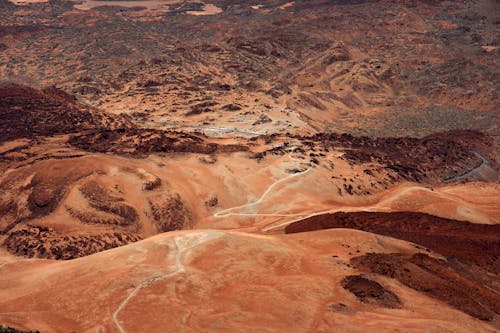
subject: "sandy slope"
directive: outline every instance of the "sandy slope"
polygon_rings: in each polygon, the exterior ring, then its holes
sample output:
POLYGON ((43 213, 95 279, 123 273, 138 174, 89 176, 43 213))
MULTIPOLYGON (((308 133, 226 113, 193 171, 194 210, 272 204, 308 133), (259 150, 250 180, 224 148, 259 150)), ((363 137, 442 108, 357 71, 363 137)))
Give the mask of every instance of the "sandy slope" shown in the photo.
POLYGON ((44 332, 76 331, 81 332, 236 332, 330 332, 342 327, 341 332, 381 331, 388 332, 398 328, 408 332, 420 332, 430 327, 442 332, 493 332, 494 328, 402 285, 392 280, 380 277, 374 279, 399 296, 403 305, 402 309, 389 309, 362 303, 338 284, 342 277, 357 272, 347 263, 350 258, 367 252, 388 253, 415 253, 417 249, 405 242, 356 231, 340 229, 287 236, 260 236, 233 232, 205 231, 177 232, 159 235, 137 243, 71 261, 18 260, 0 265, 0 322, 26 328, 36 327, 44 332))

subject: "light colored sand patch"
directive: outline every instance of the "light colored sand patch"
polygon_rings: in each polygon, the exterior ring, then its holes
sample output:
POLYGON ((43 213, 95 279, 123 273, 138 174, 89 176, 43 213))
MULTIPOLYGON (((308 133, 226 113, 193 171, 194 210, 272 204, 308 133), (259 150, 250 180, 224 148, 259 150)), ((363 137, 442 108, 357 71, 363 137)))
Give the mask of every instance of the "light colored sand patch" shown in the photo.
POLYGON ((289 2, 279 7, 281 9, 285 9, 294 5, 296 3, 293 1, 291 2, 289 2))
POLYGON ((129 8, 136 7, 144 7, 150 10, 155 9, 161 8, 165 6, 180 2, 177 0, 169 0, 161 1, 157 0, 135 1, 119 1, 121 0, 114 1, 92 0, 85 0, 80 4, 73 6, 77 9, 84 10, 89 10, 97 7, 106 6, 116 6, 129 8))
POLYGON ((495 46, 483 45, 485 46, 481 46, 481 48, 487 52, 491 52, 496 50, 499 47, 495 46))
POLYGON ((44 3, 49 1, 47 0, 9 0, 16 5, 28 5, 34 3, 44 3))
POLYGON ((449 21, 441 21, 439 24, 442 29, 447 29, 449 30, 458 28, 458 25, 449 21))
POLYGON ((212 4, 205 4, 202 9, 204 10, 202 11, 188 11, 187 13, 191 15, 199 16, 210 15, 215 15, 223 12, 224 11, 220 8, 212 4))
POLYGON ((29 139, 19 139, 17 140, 16 140, 5 142, 1 144, 0 145, 0 154, 2 154, 20 147, 27 145, 30 141, 29 139))

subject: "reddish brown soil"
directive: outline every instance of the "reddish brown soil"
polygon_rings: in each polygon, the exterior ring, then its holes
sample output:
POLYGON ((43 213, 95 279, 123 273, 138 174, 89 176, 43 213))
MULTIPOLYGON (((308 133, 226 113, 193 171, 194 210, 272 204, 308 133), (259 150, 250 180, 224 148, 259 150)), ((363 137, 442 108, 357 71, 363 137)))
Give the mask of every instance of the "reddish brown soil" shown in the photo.
POLYGON ((192 214, 178 194, 173 195, 167 194, 159 194, 149 199, 149 202, 155 227, 157 228, 158 232, 165 232, 184 229, 191 226, 193 222, 192 214))
POLYGON ((401 308, 401 303, 397 295, 383 287, 382 285, 374 281, 358 275, 352 275, 346 277, 341 281, 341 285, 347 290, 353 293, 361 302, 380 306, 388 308, 401 308))
MULTIPOLYGON (((23 138, 73 133, 68 143, 78 148, 93 152, 105 152, 140 155, 161 152, 185 152, 209 154, 248 151, 254 140, 237 144, 221 144, 214 142, 203 135, 141 128, 131 124, 125 117, 107 114, 79 103, 73 96, 55 88, 40 90, 18 85, 0 86, 0 142, 23 138)), ((358 137, 347 134, 329 134, 321 133, 311 136, 269 135, 260 138, 267 142, 299 139, 302 147, 295 147, 308 152, 312 162, 319 165, 323 162, 325 154, 332 149, 342 148, 345 153, 343 157, 353 164, 376 162, 389 171, 396 174, 399 179, 422 182, 433 182, 451 178, 481 165, 482 161, 475 153, 476 151, 486 158, 493 168, 497 168, 494 140, 488 135, 474 131, 463 130, 439 133, 420 138, 403 137, 399 138, 380 138, 358 137)), ((258 159, 267 154, 286 153, 287 148, 278 147, 255 155, 258 159)))
POLYGON ((89 108, 77 102, 73 96, 69 95, 58 89, 54 88, 39 90, 23 86, 13 85, 0 87, 0 142, 23 138, 32 138, 38 136, 49 136, 105 127, 110 126, 113 122, 115 126, 124 126, 128 123, 121 117, 113 117, 89 108))
POLYGON ((481 160, 473 152, 479 152, 496 168, 496 153, 492 148, 495 144, 493 138, 486 134, 469 130, 456 130, 447 132, 436 133, 422 138, 403 137, 395 138, 380 138, 358 137, 347 134, 332 134, 320 133, 310 137, 299 137, 303 142, 324 147, 346 147, 344 157, 353 163, 365 163, 375 161, 398 173, 404 179, 417 182, 441 179, 459 174, 465 165, 465 170, 473 168, 481 164, 481 160))
POLYGON ((423 213, 407 212, 378 213, 372 212, 360 212, 346 213, 340 212, 333 214, 328 214, 311 217, 291 224, 285 228, 285 233, 294 233, 333 228, 351 228, 388 236, 420 244, 446 256, 457 258, 482 267, 496 274, 500 273, 499 259, 500 255, 500 225, 484 225, 442 218, 423 213))
POLYGON ((0 333, 40 333, 40 331, 36 330, 37 331, 29 330, 30 331, 20 330, 16 329, 9 326, 0 326, 0 333))
POLYGON ((142 238, 135 234, 124 232, 110 232, 97 234, 77 235, 60 234, 51 228, 29 225, 27 225, 20 229, 10 233, 2 245, 11 253, 27 257, 34 257, 64 260, 72 259, 89 255, 95 253, 131 243, 139 240, 142 238))
POLYGON ((148 129, 140 129, 131 124, 126 117, 113 115, 88 107, 78 102, 74 97, 54 87, 40 90, 24 86, 9 84, 0 87, 0 143, 21 138, 31 138, 49 136, 61 134, 75 134, 68 142, 78 148, 93 152, 110 152, 122 154, 145 154, 157 152, 188 152, 209 154, 219 152, 226 152, 247 151, 249 147, 240 145, 221 145, 207 141, 203 135, 195 135, 176 132, 148 129))
MULTIPOLYGON (((342 148, 345 153, 343 157, 353 164, 376 162, 397 175, 399 179, 421 182, 438 182, 464 173, 482 164, 482 160, 474 152, 478 152, 487 159, 493 168, 497 168, 496 155, 491 148, 495 143, 489 135, 473 131, 455 131, 434 134, 423 138, 402 137, 398 138, 379 138, 357 137, 346 134, 328 134, 322 133, 309 137, 271 135, 253 139, 238 145, 223 145, 208 141, 206 136, 150 129, 129 128, 125 131, 121 129, 104 131, 74 136, 68 141, 74 146, 92 152, 110 152, 122 154, 146 154, 158 152, 186 152, 210 154, 225 152, 248 151, 253 142, 259 139, 269 142, 300 139, 302 147, 295 148, 304 152, 309 151, 311 159, 315 164, 320 164, 328 150, 342 148)), ((259 160, 268 154, 286 154, 288 147, 277 147, 267 151, 257 153, 253 156, 259 160)))
POLYGON ((96 210, 116 215, 119 218, 116 224, 124 226, 136 224, 138 218, 138 214, 134 208, 121 202, 124 199, 116 197, 110 195, 106 189, 96 182, 91 181, 83 185, 80 189, 80 191, 89 202, 90 206, 96 210))
POLYGON ((500 312, 500 297, 499 293, 461 272, 452 268, 449 262, 435 259, 423 253, 415 254, 409 257, 399 254, 388 254, 372 253, 360 257, 354 258, 351 262, 362 271, 374 273, 393 278, 409 287, 446 303, 472 316, 482 320, 493 320, 500 312))
POLYGON ((16 188, 17 182, 30 176, 29 171, 25 172, 20 172, 15 176, 6 179, 0 182, 0 192, 9 193, 16 190, 17 195, 22 196, 26 191, 27 199, 27 206, 28 210, 23 214, 19 214, 22 204, 16 200, 12 199, 5 202, 0 202, 0 212, 5 216, 16 216, 15 221, 10 224, 0 223, 0 233, 6 233, 18 223, 24 220, 28 220, 47 215, 55 210, 67 191, 70 184, 99 170, 97 168, 85 165, 73 166, 70 170, 65 166, 64 162, 56 162, 51 166, 44 164, 38 168, 27 185, 22 186, 22 189, 16 188))
POLYGON ((221 145, 214 143, 207 142, 206 138, 201 135, 193 135, 184 133, 147 129, 130 128, 125 131, 121 129, 115 130, 108 130, 82 135, 76 135, 71 138, 69 142, 74 146, 92 152, 111 152, 119 154, 144 154, 162 152, 186 152, 208 154, 219 152, 226 152, 247 151, 249 147, 238 145, 221 145))

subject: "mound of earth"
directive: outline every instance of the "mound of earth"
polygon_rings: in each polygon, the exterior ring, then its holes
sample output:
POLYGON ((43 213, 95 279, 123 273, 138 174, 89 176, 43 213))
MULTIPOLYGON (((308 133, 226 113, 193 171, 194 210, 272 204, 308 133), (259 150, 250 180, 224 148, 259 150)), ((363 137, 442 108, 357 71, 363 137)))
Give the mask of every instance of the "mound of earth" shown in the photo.
MULTIPOLYGON (((382 138, 357 137, 347 134, 330 134, 320 133, 310 137, 299 137, 305 144, 312 141, 314 145, 332 148, 341 147, 345 149, 345 158, 353 163, 359 164, 375 161, 394 171, 402 178, 406 180, 420 182, 438 182, 454 176, 463 174, 480 166, 485 162, 476 153, 484 154, 486 160, 492 161, 493 167, 498 169, 497 160, 497 151, 493 149, 496 145, 492 137, 486 134, 475 131, 458 130, 447 132, 437 133, 421 138, 410 137, 382 138)), ((498 171, 493 173, 493 178, 485 181, 498 179, 498 171)))
POLYGON ((160 232, 191 228, 195 221, 189 203, 166 181, 152 173, 140 168, 141 161, 134 167, 120 159, 113 162, 101 156, 88 156, 84 157, 45 160, 13 170, 0 181, 0 191, 5 194, 0 197, 0 231, 2 247, 17 255, 58 259, 68 259, 106 250, 113 247, 121 246, 160 232))
POLYGON ((421 245, 449 257, 454 257, 472 264, 477 265, 496 274, 500 274, 500 225, 486 225, 448 219, 423 213, 407 212, 392 212, 388 213, 378 212, 340 212, 338 213, 314 216, 288 225, 285 229, 285 233, 293 233, 334 228, 347 228, 356 229, 401 239, 421 245))
POLYGON ((128 123, 125 118, 112 116, 85 106, 77 101, 74 97, 56 88, 50 88, 39 90, 24 86, 14 85, 2 85, 0 89, 0 143, 21 138, 33 138, 39 136, 50 136, 78 132, 88 130, 93 130, 116 127, 126 127, 128 123))
MULTIPOLYGON (((455 130, 457 131, 441 132, 420 138, 414 137, 406 137, 372 138, 364 136, 355 136, 348 134, 326 133, 318 133, 312 136, 290 136, 288 140, 300 140, 300 145, 294 145, 294 151, 305 154, 307 152, 312 162, 319 164, 329 161, 325 157, 333 151, 341 151, 343 159, 354 165, 367 165, 375 163, 393 174, 397 178, 390 181, 403 180, 430 184, 437 183, 479 180, 480 181, 495 181, 500 178, 498 159, 497 145, 492 137, 488 134, 467 130, 455 130)), ((285 154, 290 148, 286 145, 279 145, 254 155, 255 158, 260 159, 268 155, 285 154)), ((283 142, 283 137, 279 135, 270 135, 251 139, 250 142, 261 140, 268 142, 283 142)), ((380 170, 367 168, 364 172, 369 175, 380 172, 380 170)))
POLYGON ((449 268, 447 263, 429 257, 406 242, 354 230, 336 229, 289 235, 265 236, 247 233, 199 230, 164 233, 129 245, 69 261, 51 261, 38 259, 7 261, 0 268, 0 321, 6 325, 26 330, 35 327, 46 332, 86 331, 127 332, 153 331, 188 333, 193 332, 233 332, 241 330, 270 333, 305 332, 322 332, 337 328, 351 333, 369 327, 371 331, 390 331, 421 332, 430 329, 463 333, 496 331, 497 325, 493 318, 498 308, 498 294, 449 268), (355 259, 347 252, 355 248, 360 251, 355 259))
POLYGON ((126 130, 121 129, 115 130, 105 130, 98 132, 87 134, 72 136, 69 141, 70 144, 78 148, 93 152, 110 152, 120 154, 133 154, 170 153, 176 152, 187 153, 212 154, 219 152, 228 152, 249 151, 247 146, 233 144, 221 145, 211 142, 207 142, 207 138, 202 135, 195 135, 178 132, 134 128, 126 130))
POLYGON ((465 271, 454 266, 449 261, 436 259, 424 253, 415 254, 410 256, 395 254, 371 253, 354 259, 350 261, 362 271, 379 274, 394 279, 411 288, 435 298, 481 320, 491 321, 500 314, 500 296, 493 284, 498 282, 489 277, 489 283, 479 279, 482 275, 476 271, 474 275, 470 275, 471 271, 465 271))
POLYGON ((186 229, 193 226, 193 219, 192 214, 178 194, 173 195, 171 194, 159 194, 161 195, 154 196, 149 199, 149 203, 155 226, 159 232, 166 232, 176 230, 186 229))
MULTIPOLYGON (((90 206, 96 210, 107 213, 116 215, 118 217, 110 223, 124 226, 135 225, 138 221, 138 215, 136 210, 132 207, 122 202, 122 198, 112 196, 105 188, 95 181, 84 183, 79 189, 82 194, 88 201, 90 206)), ((81 220, 85 221, 84 213, 81 213, 81 220)), ((91 220, 86 222, 92 222, 92 218, 91 220)), ((102 224, 102 221, 98 222, 102 224)))
POLYGON ((341 282, 342 287, 351 292, 362 302, 389 308, 401 308, 402 306, 398 297, 392 292, 383 287, 382 285, 377 282, 358 275, 352 275, 350 276, 346 276, 341 282))
POLYGON ((2 244, 7 250, 13 254, 31 258, 43 258, 61 260, 67 260, 81 257, 131 243, 139 240, 142 238, 136 234, 121 232, 108 232, 89 234, 76 234, 66 233, 62 234, 50 228, 31 225, 26 225, 11 232, 2 244))

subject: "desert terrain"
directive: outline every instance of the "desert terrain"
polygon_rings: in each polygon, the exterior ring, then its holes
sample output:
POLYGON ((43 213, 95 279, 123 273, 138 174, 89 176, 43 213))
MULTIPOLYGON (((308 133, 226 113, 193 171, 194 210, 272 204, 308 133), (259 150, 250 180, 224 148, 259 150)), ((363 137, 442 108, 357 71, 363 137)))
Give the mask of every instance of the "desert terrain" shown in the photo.
POLYGON ((500 115, 498 99, 498 6, 494 0, 440 1, 364 0, 216 0, 198 1, 160 0, 26 0, 0 0, 0 332, 296 332, 498 332, 500 328, 500 115))

